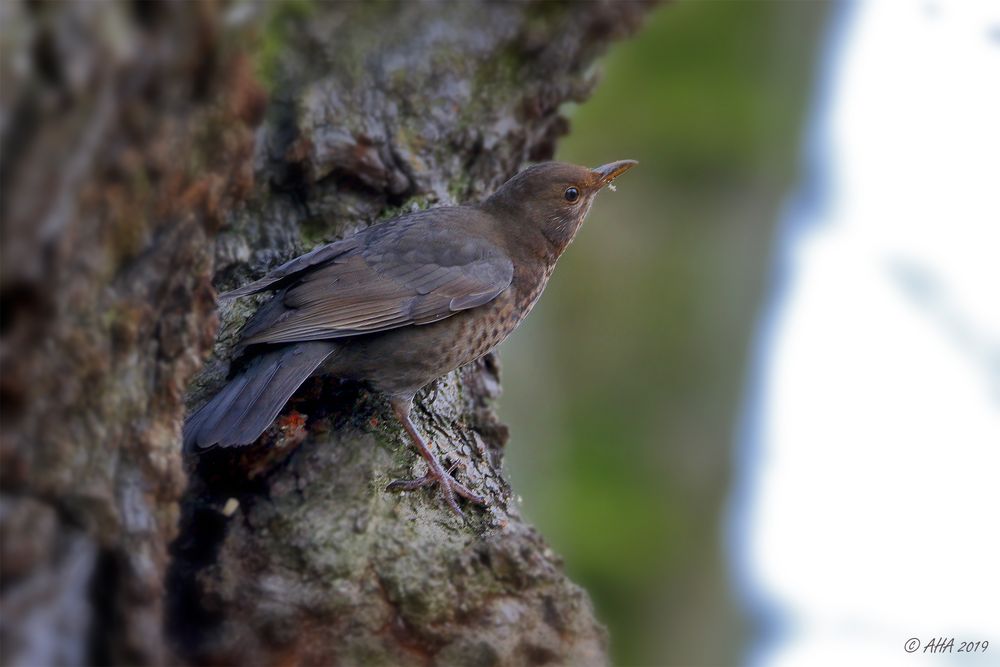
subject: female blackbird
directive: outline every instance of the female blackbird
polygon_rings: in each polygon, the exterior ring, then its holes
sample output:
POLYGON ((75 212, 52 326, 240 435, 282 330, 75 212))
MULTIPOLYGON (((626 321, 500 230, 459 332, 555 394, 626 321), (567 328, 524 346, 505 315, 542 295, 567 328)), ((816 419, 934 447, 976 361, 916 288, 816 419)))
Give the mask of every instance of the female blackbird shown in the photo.
POLYGON ((433 208, 376 224, 346 239, 327 244, 282 265, 261 279, 219 297, 233 298, 270 290, 276 293, 245 325, 240 344, 248 361, 219 393, 188 418, 184 428, 184 447, 238 446, 253 443, 271 423, 297 388, 315 371, 365 382, 386 394, 395 414, 428 465, 428 472, 420 479, 392 482, 390 490, 406 490, 437 483, 452 510, 460 514, 456 494, 481 505, 485 501, 447 473, 408 417, 417 390, 449 372, 488 353, 516 328, 538 300, 558 259, 580 227, 598 191, 637 163, 624 159, 593 169, 557 162, 542 163, 520 172, 479 205, 433 208))

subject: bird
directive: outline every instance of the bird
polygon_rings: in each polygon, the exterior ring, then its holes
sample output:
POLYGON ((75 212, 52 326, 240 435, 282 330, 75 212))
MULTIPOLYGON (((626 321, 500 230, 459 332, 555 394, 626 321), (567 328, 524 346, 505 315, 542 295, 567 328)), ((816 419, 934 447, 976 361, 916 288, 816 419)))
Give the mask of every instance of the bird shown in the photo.
POLYGON ((416 392, 434 380, 489 353, 519 325, 538 301, 559 259, 579 230, 598 192, 638 163, 633 160, 621 160, 591 168, 555 161, 536 164, 517 173, 482 202, 470 205, 434 207, 380 222, 286 262, 258 280, 219 296, 222 301, 269 291, 273 294, 242 327, 233 374, 219 392, 189 416, 183 428, 184 448, 191 451, 253 444, 269 426, 298 388, 315 373, 364 382, 386 396, 393 412, 428 467, 422 478, 390 482, 387 491, 403 491, 437 484, 449 508, 463 517, 457 496, 481 506, 487 502, 448 473, 409 417, 416 392))

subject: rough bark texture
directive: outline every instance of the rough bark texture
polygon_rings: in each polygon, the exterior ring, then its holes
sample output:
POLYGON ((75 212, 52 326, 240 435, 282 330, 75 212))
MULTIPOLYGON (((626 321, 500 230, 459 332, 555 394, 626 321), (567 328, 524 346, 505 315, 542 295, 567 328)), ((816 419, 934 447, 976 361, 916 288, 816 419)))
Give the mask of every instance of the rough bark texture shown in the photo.
POLYGON ((2 397, 0 538, 0 647, 4 664, 275 663, 592 664, 606 662, 606 638, 585 594, 565 577, 558 559, 519 515, 499 469, 506 432, 491 410, 500 386, 495 358, 462 370, 429 387, 417 402, 418 425, 492 507, 461 523, 430 491, 399 497, 382 492, 389 480, 423 471, 380 397, 333 379, 311 380, 258 446, 182 460, 178 437, 185 407, 203 400, 224 381, 235 333, 259 302, 249 299, 215 308, 213 285, 231 288, 299 252, 410 208, 479 199, 528 161, 547 158, 567 126, 559 107, 585 98, 595 82, 587 67, 608 43, 637 27, 644 5, 609 1, 584 4, 293 4, 3 3, 2 170, 2 397))

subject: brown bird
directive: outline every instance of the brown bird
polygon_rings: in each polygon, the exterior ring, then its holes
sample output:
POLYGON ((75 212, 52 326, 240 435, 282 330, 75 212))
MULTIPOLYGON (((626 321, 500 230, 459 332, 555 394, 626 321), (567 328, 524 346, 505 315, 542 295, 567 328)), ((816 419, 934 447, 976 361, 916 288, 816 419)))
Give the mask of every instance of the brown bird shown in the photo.
POLYGON ((491 351, 517 327, 539 298, 559 258, 581 225, 598 191, 637 163, 624 159, 593 169, 557 162, 542 163, 520 172, 479 205, 434 208, 389 220, 295 258, 255 282, 219 297, 233 298, 270 290, 276 293, 247 323, 240 336, 245 363, 226 386, 187 420, 184 429, 184 447, 242 446, 254 442, 276 417, 297 388, 314 372, 365 382, 386 394, 395 414, 427 464, 428 472, 420 479, 392 482, 390 490, 407 490, 437 483, 451 509, 461 515, 455 495, 483 505, 484 500, 448 474, 409 418, 414 394, 425 385, 491 351))

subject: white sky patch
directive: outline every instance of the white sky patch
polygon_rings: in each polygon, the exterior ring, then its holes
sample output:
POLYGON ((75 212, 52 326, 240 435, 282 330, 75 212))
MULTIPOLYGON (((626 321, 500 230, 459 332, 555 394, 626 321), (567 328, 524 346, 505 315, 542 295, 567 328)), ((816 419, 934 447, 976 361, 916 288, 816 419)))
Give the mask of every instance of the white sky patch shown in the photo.
POLYGON ((1000 665, 1000 2, 861 2, 848 11, 845 40, 835 53, 815 130, 826 198, 800 210, 788 229, 785 282, 760 354, 749 451, 748 507, 734 508, 744 538, 738 567, 749 579, 750 595, 776 612, 784 631, 752 657, 766 665, 925 664, 1000 665), (943 636, 957 639, 951 654, 906 653, 903 644, 913 636, 924 642, 943 636), (957 654, 960 641, 989 640, 986 654, 957 654))

